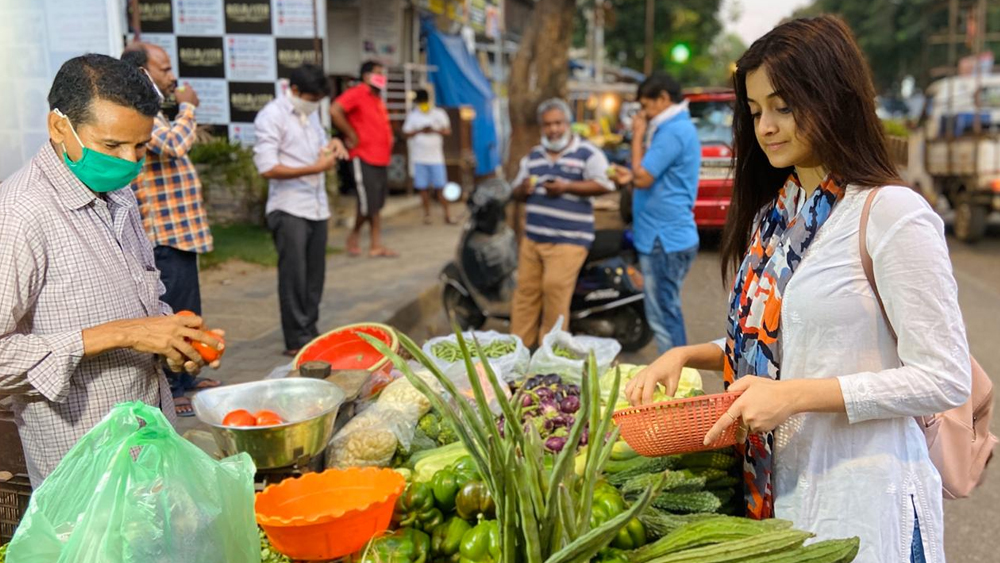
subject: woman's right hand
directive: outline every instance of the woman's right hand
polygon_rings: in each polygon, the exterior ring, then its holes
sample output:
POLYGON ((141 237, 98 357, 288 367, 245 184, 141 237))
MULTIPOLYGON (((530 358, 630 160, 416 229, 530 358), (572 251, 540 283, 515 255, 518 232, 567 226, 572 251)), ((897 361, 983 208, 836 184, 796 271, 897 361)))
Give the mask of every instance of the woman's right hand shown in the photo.
POLYGON ((672 396, 676 391, 682 371, 685 366, 687 354, 685 352, 686 347, 678 347, 670 350, 644 369, 626 385, 625 392, 626 397, 633 406, 637 406, 651 403, 658 385, 663 385, 666 394, 672 396))

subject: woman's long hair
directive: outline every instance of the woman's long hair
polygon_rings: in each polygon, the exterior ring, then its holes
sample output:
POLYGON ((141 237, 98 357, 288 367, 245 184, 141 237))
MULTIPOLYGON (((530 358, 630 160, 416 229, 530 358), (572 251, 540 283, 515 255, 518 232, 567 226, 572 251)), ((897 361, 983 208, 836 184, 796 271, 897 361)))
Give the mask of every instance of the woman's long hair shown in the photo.
POLYGON ((754 120, 749 109, 746 82, 747 74, 762 68, 766 69, 772 85, 792 110, 798 135, 809 143, 818 159, 827 170, 851 184, 872 187, 901 182, 890 159, 881 123, 875 112, 875 92, 868 65, 847 25, 837 17, 821 16, 796 20, 780 25, 755 42, 739 60, 733 79, 736 96, 733 125, 735 162, 733 194, 721 245, 722 271, 724 280, 738 269, 748 248, 754 219, 762 208, 775 199, 794 168, 774 168, 756 140, 754 120))

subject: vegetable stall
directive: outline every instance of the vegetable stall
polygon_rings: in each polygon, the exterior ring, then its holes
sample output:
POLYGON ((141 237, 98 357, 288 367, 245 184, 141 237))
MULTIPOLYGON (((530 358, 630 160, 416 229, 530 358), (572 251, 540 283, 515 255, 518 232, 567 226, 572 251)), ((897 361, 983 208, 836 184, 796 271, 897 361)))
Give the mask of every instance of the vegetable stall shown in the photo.
MULTIPOLYGON (((302 435, 321 436, 326 468, 269 485, 254 499, 261 562, 270 563, 301 561, 338 561, 354 563, 539 563, 850 562, 858 552, 858 538, 818 539, 782 520, 755 521, 742 517, 742 469, 733 445, 677 451, 651 457, 641 455, 621 436, 631 409, 622 390, 645 366, 615 364, 617 349, 567 335, 538 350, 549 363, 538 364, 515 336, 492 333, 460 333, 430 340, 422 347, 403 334, 358 330, 357 339, 371 348, 363 354, 380 360, 363 383, 363 392, 336 389, 336 398, 359 397, 352 416, 333 425, 338 410, 293 404, 272 393, 265 402, 221 400, 213 431, 218 442, 249 452, 261 470, 259 443, 238 438, 244 429, 273 442, 302 435), (226 423, 227 410, 236 405, 245 410, 226 423)), ((674 397, 658 390, 654 409, 711 403, 696 370, 685 370, 674 397)), ((681 433, 681 428, 656 428, 655 433, 681 433)), ((301 393, 303 401, 318 394, 312 387, 301 393)), ((267 387, 280 390, 283 381, 269 381, 267 387)))

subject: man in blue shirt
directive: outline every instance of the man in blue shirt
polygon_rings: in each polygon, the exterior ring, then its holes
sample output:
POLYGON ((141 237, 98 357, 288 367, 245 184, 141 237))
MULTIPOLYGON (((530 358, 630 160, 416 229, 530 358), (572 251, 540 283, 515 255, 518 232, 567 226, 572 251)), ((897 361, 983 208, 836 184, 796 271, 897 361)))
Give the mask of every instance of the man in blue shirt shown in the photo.
POLYGON ((526 234, 519 248, 518 281, 511 308, 511 332, 521 338, 527 347, 534 347, 538 342, 539 333, 549 331, 561 316, 568 322, 571 300, 578 275, 594 239, 594 218, 591 198, 616 189, 607 174, 608 162, 604 154, 593 145, 574 134, 570 127, 571 111, 567 103, 560 99, 550 99, 540 104, 537 114, 542 133, 541 144, 533 148, 521 161, 518 175, 514 181, 514 198, 526 202, 526 234))
POLYGON ((633 221, 635 244, 640 256, 640 266, 644 277, 645 311, 661 354, 673 347, 687 344, 679 290, 697 254, 699 241, 693 210, 698 187, 701 152, 700 142, 678 82, 665 73, 654 73, 639 86, 638 97, 643 109, 633 118, 632 171, 634 176, 633 221))

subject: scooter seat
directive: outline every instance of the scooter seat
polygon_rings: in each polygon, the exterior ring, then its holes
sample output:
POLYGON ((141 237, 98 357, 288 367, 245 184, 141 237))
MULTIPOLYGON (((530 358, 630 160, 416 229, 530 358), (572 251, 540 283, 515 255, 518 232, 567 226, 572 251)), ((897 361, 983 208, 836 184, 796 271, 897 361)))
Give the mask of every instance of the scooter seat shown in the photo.
POLYGON ((618 229, 608 229, 595 231, 595 239, 590 248, 586 261, 591 262, 597 261, 621 255, 623 246, 623 231, 618 229))

